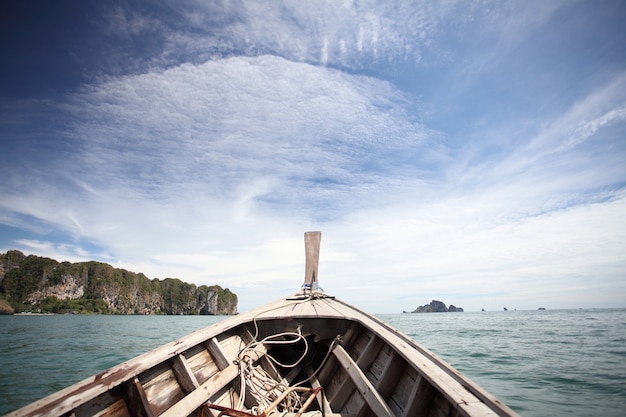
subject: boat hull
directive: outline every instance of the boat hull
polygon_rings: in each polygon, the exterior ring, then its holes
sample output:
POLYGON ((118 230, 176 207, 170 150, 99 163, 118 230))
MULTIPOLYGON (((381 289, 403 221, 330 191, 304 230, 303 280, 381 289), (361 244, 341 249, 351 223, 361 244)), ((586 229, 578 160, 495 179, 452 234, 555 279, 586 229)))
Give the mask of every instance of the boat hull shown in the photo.
POLYGON ((427 349, 382 321, 343 302, 318 292, 282 299, 246 313, 232 317, 128 361, 9 414, 8 416, 155 416, 284 415, 399 416, 513 416, 517 414, 427 349))

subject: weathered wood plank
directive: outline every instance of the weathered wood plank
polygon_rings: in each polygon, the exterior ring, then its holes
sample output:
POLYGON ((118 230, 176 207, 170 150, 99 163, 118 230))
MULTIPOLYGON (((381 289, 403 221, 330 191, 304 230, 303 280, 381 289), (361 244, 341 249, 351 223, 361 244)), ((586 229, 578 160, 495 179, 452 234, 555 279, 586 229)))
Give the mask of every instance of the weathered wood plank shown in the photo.
POLYGON ((407 364, 399 355, 394 352, 389 359, 383 371, 381 376, 375 385, 378 392, 383 398, 387 398, 394 390, 404 370, 406 370, 407 364))
POLYGON ((341 414, 350 414, 363 416, 365 414, 361 411, 366 409, 371 413, 371 409, 368 408, 365 400, 362 394, 358 389, 354 388, 349 394, 345 401, 345 403, 340 409, 341 414))
MULTIPOLYGON (((379 375, 375 375, 369 371, 366 375, 381 397, 381 398, 385 399, 392 393, 402 374, 402 365, 406 363, 401 359, 394 352, 387 349, 379 349, 379 355, 372 362, 372 367, 377 367, 381 369, 379 375)), ((394 404, 390 404, 386 402, 391 411, 394 404)), ((361 415, 364 410, 362 409, 356 414, 361 415)))
POLYGON ((335 377, 327 387, 329 395, 329 400, 333 408, 337 410, 342 410, 350 398, 352 392, 356 390, 353 380, 350 377, 339 361, 333 357, 333 359, 337 360, 338 364, 336 370, 335 377))
POLYGON ((384 371, 391 358, 393 353, 393 349, 389 345, 385 344, 379 351, 379 352, 375 359, 367 369, 367 370, 363 372, 367 375, 369 380, 375 385, 380 378, 384 375, 384 371))
POLYGON ((84 404, 78 407, 74 412, 74 417, 99 417, 103 416, 112 417, 129 417, 130 415, 121 393, 121 389, 107 392, 84 404))
POLYGON ((418 377, 409 396, 402 415, 404 417, 409 417, 419 415, 426 415, 427 411, 430 407, 430 404, 434 395, 434 388, 420 374, 418 377))
POLYGON ((160 417, 178 417, 187 416, 199 407, 232 381, 238 376, 238 366, 231 365, 214 376, 195 390, 160 415, 160 417))
MULTIPOLYGON (((342 342, 341 340, 343 346, 351 346, 362 332, 363 328, 358 322, 353 322, 348 328, 345 333, 342 337, 342 342)), ((336 311, 335 314, 338 314, 336 311)))
POLYGON ((203 383, 220 370, 208 350, 205 344, 199 344, 199 345, 185 353, 186 360, 195 377, 199 384, 203 383))
MULTIPOLYGON (((324 390, 321 390, 317 397, 318 403, 320 410, 324 410, 325 415, 332 415, 332 410, 329 403, 324 390)), ((310 365, 311 364, 307 364, 304 369, 309 378, 311 383, 311 387, 315 389, 323 388, 320 383, 316 376, 314 375, 314 371, 310 365)))
POLYGON ((383 399, 369 381, 358 366, 352 359, 342 346, 338 346, 333 350, 334 356, 338 359, 371 409, 378 416, 382 416, 393 417, 393 414, 383 399))
POLYGON ((415 369, 409 366, 407 366, 405 370, 399 375, 397 384, 392 394, 386 400, 396 415, 401 415, 407 406, 411 393, 416 388, 416 381, 419 377, 419 375, 415 369))
MULTIPOLYGON (((224 387, 217 393, 210 397, 210 401, 211 403, 220 405, 224 407, 235 408, 240 402, 240 398, 238 390, 234 389, 234 380, 233 383, 228 385, 224 387)), ((205 417, 207 414, 214 417, 217 417, 220 412, 216 410, 207 410, 203 410, 204 415, 198 417, 205 417)))
MULTIPOLYGON (((341 380, 341 373, 336 370, 339 365, 334 356, 331 356, 328 362, 320 372, 319 379, 327 391, 332 403, 334 398, 342 398, 347 399, 347 395, 354 386, 346 387, 346 381, 351 384, 350 379, 346 376, 341 380)), ((358 337, 362 328, 358 323, 352 323, 342 336, 342 340, 341 341, 343 345, 349 347, 358 337)), ((341 408, 340 405, 337 409, 341 408)))
POLYGON ((210 339, 206 342, 206 346, 214 362, 220 370, 226 369, 231 363, 226 356, 225 352, 222 349, 217 339, 215 337, 210 339))
MULTIPOLYGON (((334 355, 329 358, 329 363, 324 367, 320 373, 319 379, 326 389, 329 400, 333 407, 337 410, 342 410, 351 398, 351 393, 355 390, 355 386, 352 380, 334 355)), ((341 343, 347 350, 362 337, 368 338, 368 335, 362 335, 363 328, 359 323, 353 322, 349 326, 343 335, 341 335, 341 343)))
POLYGON ((129 410, 132 416, 154 417, 158 416, 154 412, 139 379, 136 377, 131 381, 129 382, 127 390, 129 400, 129 410))
POLYGON ((370 338, 362 353, 358 357, 356 360, 357 363, 361 369, 365 370, 369 368, 371 364, 378 355, 381 348, 384 344, 384 342, 374 335, 370 333, 370 338))
POLYGON ((311 290, 317 290, 318 274, 319 256, 321 236, 321 232, 317 231, 315 232, 307 232, 304 234, 305 244, 305 285, 310 286, 311 290))
POLYGON ((143 390, 153 412, 157 415, 168 408, 173 404, 183 398, 185 394, 182 389, 173 371, 168 362, 164 362, 140 375, 139 378, 142 384, 143 390))
MULTIPOLYGON (((160 415, 160 417, 177 417, 186 416, 190 414, 204 403, 210 400, 211 397, 216 394, 238 377, 239 373, 238 366, 232 364, 221 371, 160 415)), ((267 353, 264 347, 261 344, 255 352, 256 357, 253 357, 253 360, 257 360, 267 353)))
POLYGON ((187 394, 192 391, 196 389, 200 385, 195 376, 186 359, 183 355, 178 355, 173 358, 172 363, 172 369, 184 393, 187 394))

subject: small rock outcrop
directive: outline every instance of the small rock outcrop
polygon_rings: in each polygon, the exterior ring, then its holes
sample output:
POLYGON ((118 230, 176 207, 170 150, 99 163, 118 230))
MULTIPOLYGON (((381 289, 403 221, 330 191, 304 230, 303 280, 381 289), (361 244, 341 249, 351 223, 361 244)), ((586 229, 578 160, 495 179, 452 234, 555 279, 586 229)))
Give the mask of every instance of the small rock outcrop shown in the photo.
POLYGON ((431 303, 421 306, 417 307, 412 313, 420 313, 441 312, 464 312, 463 308, 452 305, 448 308, 443 302, 436 300, 432 300, 431 303))

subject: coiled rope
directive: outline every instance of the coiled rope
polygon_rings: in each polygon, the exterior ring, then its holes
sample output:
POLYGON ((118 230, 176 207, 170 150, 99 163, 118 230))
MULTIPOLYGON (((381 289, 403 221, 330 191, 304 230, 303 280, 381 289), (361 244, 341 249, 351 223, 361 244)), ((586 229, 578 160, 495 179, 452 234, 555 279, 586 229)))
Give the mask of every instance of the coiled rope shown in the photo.
MULTIPOLYGON (((298 365, 305 357, 309 349, 308 343, 299 328, 297 332, 285 332, 268 336, 259 341, 253 341, 240 351, 236 362, 239 368, 240 384, 240 399, 238 408, 243 410, 247 392, 252 396, 257 404, 252 411, 260 414, 279 397, 288 391, 289 386, 284 383, 273 378, 260 366, 254 364, 254 358, 263 352, 256 349, 261 345, 267 346, 274 345, 284 345, 295 344, 301 341, 304 343, 304 351, 296 361, 290 364, 281 362, 268 353, 264 356, 282 368, 292 368, 298 365)), ((280 407, 283 411, 294 412, 303 406, 297 393, 293 391, 282 400, 280 407)))
MULTIPOLYGON (((298 326, 297 332, 283 332, 268 336, 261 340, 257 340, 259 333, 257 317, 262 314, 274 310, 270 309, 262 312, 253 318, 255 330, 252 341, 240 350, 235 361, 239 371, 240 385, 239 401, 236 409, 229 408, 213 404, 205 404, 202 408, 213 408, 221 410, 220 416, 224 415, 239 416, 264 416, 277 411, 282 413, 286 412, 301 415, 308 407, 313 399, 323 389, 303 388, 299 386, 315 378, 330 356, 335 346, 341 342, 341 336, 337 335, 331 343, 324 358, 316 370, 307 378, 290 386, 285 382, 276 380, 259 365, 255 365, 256 359, 263 356, 282 368, 293 368, 299 365, 306 357, 309 351, 309 344, 298 326), (292 363, 283 363, 269 353, 269 346, 276 345, 292 345, 303 342, 304 349, 300 356, 292 363), (245 406, 246 397, 248 394, 253 397, 254 401, 257 405, 248 410, 245 406), (307 400, 303 403, 299 393, 307 392, 311 394, 307 400), (267 347, 261 350, 259 346, 267 347)), ((308 302, 314 299, 329 297, 317 293, 313 293, 302 298, 294 299, 293 305, 308 302)), ((320 414, 324 415, 323 409, 320 414)))

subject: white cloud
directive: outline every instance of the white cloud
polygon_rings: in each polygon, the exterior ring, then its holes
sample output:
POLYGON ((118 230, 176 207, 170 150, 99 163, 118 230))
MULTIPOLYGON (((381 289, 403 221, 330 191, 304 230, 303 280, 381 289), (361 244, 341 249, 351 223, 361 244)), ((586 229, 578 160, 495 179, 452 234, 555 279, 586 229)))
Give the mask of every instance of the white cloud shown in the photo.
POLYGON ((596 282, 612 283, 623 299, 622 271, 626 265, 622 254, 626 249, 626 202, 623 196, 611 202, 573 207, 557 212, 497 225, 477 224, 477 217, 486 213, 463 210, 463 203, 471 204, 478 196, 470 196, 467 202, 442 200, 438 205, 416 205, 408 204, 362 213, 324 235, 331 242, 329 252, 337 247, 350 253, 346 262, 332 262, 319 270, 322 284, 337 290, 342 298, 351 299, 372 311, 395 311, 412 308, 449 294, 445 302, 473 309, 502 307, 494 304, 506 301, 517 308, 537 308, 536 299, 548 299, 557 307, 591 306, 579 287, 570 287, 574 279, 580 281, 580 286, 594 287, 596 282), (393 308, 394 300, 407 299, 407 304, 393 308), (547 297, 543 292, 549 289, 555 293, 547 297), (361 285, 372 289, 359 291, 361 285), (477 297, 483 300, 483 305, 476 302, 477 297))
POLYGON ((292 191, 294 186, 321 189, 320 193, 310 197, 314 203, 324 199, 324 181, 331 179, 353 189, 371 183, 377 169, 386 172, 396 166, 399 154, 433 157, 428 144, 428 131, 421 126, 406 120, 403 108, 405 99, 387 83, 365 77, 345 75, 335 71, 267 56, 256 58, 235 58, 210 62, 199 66, 185 65, 160 73, 114 79, 76 97, 69 109, 78 120, 74 134, 81 143, 81 181, 99 192, 115 184, 126 184, 137 193, 148 192, 170 202, 189 192, 205 193, 237 199, 237 190, 251 189, 243 184, 258 182, 262 177, 268 193, 298 201, 305 197, 292 191))
POLYGON ((212 3, 208 2, 192 2, 172 4, 173 13, 179 14, 191 31, 169 30, 161 59, 167 63, 182 57, 196 63, 211 59, 239 54, 251 56, 269 54, 281 56, 289 60, 360 70, 382 65, 430 65, 454 59, 459 43, 487 54, 489 46, 498 50, 486 61, 491 61, 518 44, 551 16, 562 3, 537 1, 509 4, 479 0, 438 2, 424 1, 402 2, 384 2, 376 1, 354 2, 319 1, 312 3, 297 1, 212 3), (492 44, 497 39, 497 47, 492 44))

